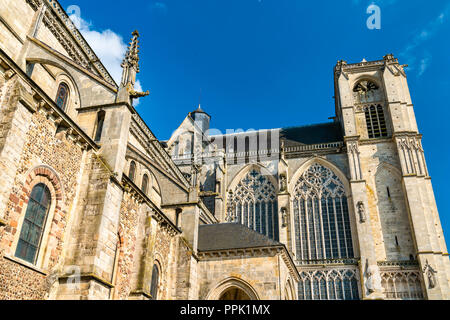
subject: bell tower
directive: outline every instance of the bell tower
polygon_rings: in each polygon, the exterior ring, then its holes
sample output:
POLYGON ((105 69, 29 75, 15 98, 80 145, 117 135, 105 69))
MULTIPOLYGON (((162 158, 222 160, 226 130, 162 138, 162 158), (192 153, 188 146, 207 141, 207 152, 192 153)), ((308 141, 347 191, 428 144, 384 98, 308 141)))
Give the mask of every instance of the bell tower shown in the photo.
POLYGON ((409 264, 417 263, 416 272, 421 275, 424 298, 433 299, 450 299, 450 263, 432 187, 431 178, 427 169, 422 141, 422 136, 419 132, 405 72, 406 65, 400 65, 398 61, 392 54, 388 54, 381 60, 349 64, 341 59, 334 68, 335 86, 336 114, 344 133, 347 150, 353 204, 356 217, 358 238, 361 258, 363 281, 366 291, 363 298, 390 298, 385 296, 388 290, 385 286, 381 287, 382 266, 387 264, 396 265, 404 265, 409 258, 409 264), (363 220, 357 215, 365 210, 370 218, 363 220))

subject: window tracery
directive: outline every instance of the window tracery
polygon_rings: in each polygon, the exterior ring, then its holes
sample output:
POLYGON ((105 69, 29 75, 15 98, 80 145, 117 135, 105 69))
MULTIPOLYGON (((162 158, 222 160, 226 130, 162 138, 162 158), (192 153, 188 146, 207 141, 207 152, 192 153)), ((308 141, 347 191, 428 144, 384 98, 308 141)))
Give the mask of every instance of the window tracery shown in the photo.
POLYGON ((320 164, 316 163, 303 173, 296 184, 293 194, 294 224, 295 230, 295 247, 297 260, 301 263, 308 263, 314 261, 325 261, 329 259, 352 259, 354 255, 349 214, 348 202, 343 183, 333 171, 320 164))
POLYGON ((421 278, 419 272, 411 271, 385 271, 381 273, 381 283, 385 294, 387 299, 414 300, 420 300, 424 299, 421 282, 421 278))
POLYGON ((248 227, 273 239, 278 241, 279 237, 278 214, 278 206, 275 186, 270 181, 267 177, 263 176, 260 172, 254 169, 252 170, 241 180, 233 191, 229 193, 228 205, 229 203, 227 220, 233 222, 240 223, 248 227))
POLYGON ((331 269, 333 270, 319 271, 304 271, 300 273, 300 280, 298 286, 298 292, 299 300, 360 300, 356 270, 349 269, 331 269))

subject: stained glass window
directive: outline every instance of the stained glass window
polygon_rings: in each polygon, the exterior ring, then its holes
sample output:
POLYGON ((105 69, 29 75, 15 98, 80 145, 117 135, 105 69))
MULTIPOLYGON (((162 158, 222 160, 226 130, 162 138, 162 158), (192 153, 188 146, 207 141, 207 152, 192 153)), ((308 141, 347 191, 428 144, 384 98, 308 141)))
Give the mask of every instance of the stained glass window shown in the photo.
POLYGON ((232 193, 229 194, 228 203, 231 208, 230 213, 234 217, 227 217, 228 221, 240 223, 258 232, 278 241, 279 237, 278 214, 278 206, 275 186, 271 183, 269 179, 256 170, 252 170, 240 181, 232 193))
POLYGON ((150 293, 152 297, 153 300, 157 300, 158 289, 159 283, 159 269, 157 265, 156 264, 153 266, 151 284, 150 293))
POLYGON ((58 88, 56 99, 56 103, 59 108, 65 111, 67 102, 68 100, 69 93, 69 89, 67 85, 65 83, 61 83, 58 88))
POLYGON ((321 261, 329 259, 341 259, 354 257, 348 205, 344 187, 341 181, 333 171, 319 164, 314 164, 299 178, 294 189, 293 198, 295 241, 296 256, 298 261, 321 261))
POLYGON ((47 186, 43 184, 38 184, 33 189, 30 196, 21 232, 15 255, 17 257, 35 265, 42 238, 43 232, 51 202, 51 195, 47 186))

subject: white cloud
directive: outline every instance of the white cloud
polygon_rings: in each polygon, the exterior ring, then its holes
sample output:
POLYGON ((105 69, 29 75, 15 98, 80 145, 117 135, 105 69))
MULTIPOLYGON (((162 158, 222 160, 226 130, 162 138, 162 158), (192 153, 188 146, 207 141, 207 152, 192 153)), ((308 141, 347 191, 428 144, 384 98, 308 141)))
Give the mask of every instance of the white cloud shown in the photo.
POLYGON ((124 43, 122 36, 109 29, 100 31, 92 29, 92 24, 86 21, 75 14, 70 16, 75 25, 79 26, 79 30, 103 64, 110 73, 114 80, 119 84, 121 80, 122 70, 121 65, 128 46, 124 43))
MULTIPOLYGON (((141 92, 143 91, 141 83, 138 79, 135 84, 135 91, 141 92)), ((140 99, 134 99, 133 104, 134 107, 137 107, 139 104, 140 103, 140 99)))
POLYGON ((421 76, 427 69, 431 63, 432 59, 431 55, 427 52, 418 52, 421 45, 425 42, 431 38, 439 31, 450 11, 450 5, 447 5, 441 13, 434 19, 429 22, 423 29, 416 33, 416 34, 411 41, 399 55, 410 65, 409 69, 412 70, 418 68, 418 76, 421 76))
POLYGON ((168 5, 162 2, 153 2, 155 3, 151 4, 150 9, 153 11, 155 11, 161 14, 167 14, 168 10, 168 5))
POLYGON ((422 59, 421 59, 420 63, 418 76, 424 75, 423 74, 427 69, 430 64, 432 59, 431 55, 427 55, 427 56, 422 59))
MULTIPOLYGON (((70 17, 88 43, 111 75, 118 85, 120 84, 122 75, 122 69, 121 64, 126 53, 127 47, 122 36, 109 29, 101 31, 99 31, 92 29, 92 24, 86 21, 78 15, 74 14, 70 16, 70 17)), ((138 79, 135 84, 135 90, 139 92, 143 92, 141 83, 138 79)), ((135 107, 139 105, 139 99, 135 99, 133 103, 135 107)))

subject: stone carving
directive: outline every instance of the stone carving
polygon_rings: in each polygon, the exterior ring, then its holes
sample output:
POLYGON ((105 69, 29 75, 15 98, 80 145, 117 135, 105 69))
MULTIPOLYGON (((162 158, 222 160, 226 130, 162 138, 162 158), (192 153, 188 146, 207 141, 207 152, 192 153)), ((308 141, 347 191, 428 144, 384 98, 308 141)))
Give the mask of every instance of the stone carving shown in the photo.
POLYGON ((287 179, 285 174, 281 174, 280 177, 280 192, 286 192, 287 190, 287 179))
POLYGON ((374 82, 366 80, 363 80, 356 85, 354 89, 354 92, 357 92, 361 94, 367 94, 368 92, 377 90, 379 87, 374 82))
POLYGON ((367 258, 366 262, 365 283, 366 288, 369 293, 369 295, 379 292, 381 288, 381 278, 378 271, 378 267, 374 265, 369 265, 369 262, 367 258))
POLYGON ((59 276, 58 270, 55 268, 49 273, 45 280, 46 287, 48 291, 50 291, 54 285, 58 280, 59 276))
POLYGON ((230 223, 236 222, 236 219, 235 208, 232 203, 231 200, 233 197, 233 193, 231 190, 229 193, 229 200, 227 208, 227 213, 226 220, 229 224, 230 223))
POLYGON ((360 200, 357 204, 357 207, 358 213, 360 217, 360 221, 361 223, 365 223, 366 221, 366 215, 364 203, 361 201, 360 200))
POLYGON ((131 99, 135 99, 147 96, 149 95, 149 91, 143 92, 137 92, 135 89, 136 78, 136 74, 140 72, 139 65, 139 33, 137 30, 132 33, 132 41, 131 41, 121 66, 123 69, 121 84, 121 87, 125 87, 131 99))
POLYGON ((423 272, 426 276, 428 280, 429 285, 429 289, 432 289, 436 287, 436 278, 435 274, 437 273, 431 266, 427 259, 426 263, 425 268, 424 266, 423 272))
POLYGON ((284 208, 281 208, 282 226, 284 228, 286 228, 288 224, 288 213, 287 208, 283 207, 284 208))

